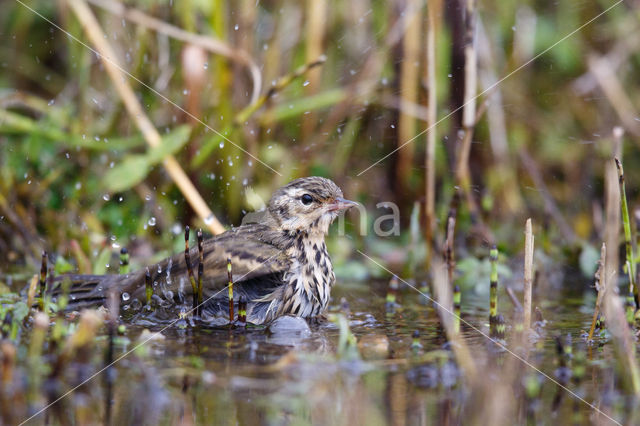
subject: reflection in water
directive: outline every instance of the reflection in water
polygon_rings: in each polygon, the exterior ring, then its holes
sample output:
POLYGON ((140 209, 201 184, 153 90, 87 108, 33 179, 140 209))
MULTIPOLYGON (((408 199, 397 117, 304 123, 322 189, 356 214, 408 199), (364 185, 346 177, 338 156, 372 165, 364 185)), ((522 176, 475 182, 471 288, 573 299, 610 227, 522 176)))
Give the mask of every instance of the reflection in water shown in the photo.
MULTIPOLYGON (((349 301, 349 320, 352 331, 357 338, 361 359, 340 358, 338 347, 339 328, 331 322, 307 325, 291 318, 283 319, 279 326, 232 329, 191 326, 186 319, 163 331, 161 338, 152 340, 117 363, 112 371, 112 381, 95 378, 46 411, 46 420, 52 424, 82 424, 102 422, 110 411, 111 424, 368 424, 504 424, 541 421, 553 411, 555 419, 593 419, 593 411, 585 404, 571 397, 532 369, 525 368, 510 355, 462 324, 462 332, 481 370, 481 382, 472 386, 457 367, 432 307, 414 302, 412 294, 399 293, 396 309, 390 313, 385 310, 385 284, 369 283, 365 286, 336 287, 335 300, 343 296, 349 301), (505 383, 505 377, 511 377, 514 381, 505 383), (412 336, 417 332, 418 345, 412 336)), ((562 382, 577 389, 589 400, 596 400, 607 413, 634 419, 634 411, 621 405, 623 391, 615 380, 613 372, 585 360, 585 379, 574 383, 568 375, 562 382)), ((113 358, 119 357, 153 331, 160 330, 176 314, 162 309, 128 316, 127 334, 115 342, 113 358)), ((576 340, 590 319, 589 312, 577 315, 581 302, 563 298, 562 304, 545 306, 545 315, 564 336, 571 332, 576 340)), ((42 384, 49 402, 93 374, 101 360, 96 356, 77 360, 62 378, 42 384)), ((558 358, 555 337, 541 334, 528 359, 551 375, 575 362, 568 357, 558 358)), ((486 331, 488 314, 485 299, 467 296, 463 306, 464 318, 486 331)), ((3 407, 3 420, 12 423, 27 416, 23 402, 15 404, 11 416, 3 407)), ((610 347, 605 346, 590 355, 592 359, 611 359, 610 347)), ((511 350, 522 351, 512 343, 511 350)), ((42 422, 44 415, 33 420, 42 422)))

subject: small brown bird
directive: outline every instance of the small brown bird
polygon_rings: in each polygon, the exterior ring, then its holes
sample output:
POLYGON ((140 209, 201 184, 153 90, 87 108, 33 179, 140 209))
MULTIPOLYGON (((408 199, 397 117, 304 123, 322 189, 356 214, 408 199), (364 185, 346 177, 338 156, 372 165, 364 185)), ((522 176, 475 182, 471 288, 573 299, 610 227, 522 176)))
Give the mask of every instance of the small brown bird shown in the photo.
MULTIPOLYGON (((344 199, 341 189, 329 179, 318 177, 308 177, 294 180, 276 191, 263 211, 254 213, 241 226, 204 241, 203 299, 205 303, 202 312, 203 319, 218 322, 228 321, 229 301, 225 288, 228 283, 227 272, 227 259, 231 259, 234 279, 234 300, 236 304, 241 296, 247 303, 247 321, 254 324, 267 323, 282 315, 291 314, 306 318, 320 315, 326 309, 335 277, 324 239, 330 225, 340 212, 354 206, 355 202, 344 199)), ((116 291, 124 303, 131 304, 134 299, 145 302, 145 269, 130 274, 94 276, 88 275, 64 275, 57 278, 60 283, 66 279, 72 282, 69 308, 74 309, 104 303, 109 292, 116 291)), ((184 303, 185 296, 192 295, 184 254, 177 254, 150 267, 154 293, 173 303, 184 303)), ((198 250, 194 247, 189 251, 193 270, 198 269, 198 250)), ((54 292, 54 296, 61 291, 59 286, 54 292)))

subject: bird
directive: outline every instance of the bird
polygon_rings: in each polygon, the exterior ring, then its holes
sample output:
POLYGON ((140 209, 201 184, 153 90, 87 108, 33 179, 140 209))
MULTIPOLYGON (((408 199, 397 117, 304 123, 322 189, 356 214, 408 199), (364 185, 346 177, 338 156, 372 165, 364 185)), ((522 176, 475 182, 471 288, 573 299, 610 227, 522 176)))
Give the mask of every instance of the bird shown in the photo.
MULTIPOLYGON (((233 305, 237 306, 239 300, 246 301, 246 321, 255 325, 266 324, 281 316, 292 315, 308 319, 321 316, 327 307, 335 278, 332 263, 324 240, 331 224, 341 212, 358 204, 344 198, 342 190, 330 179, 313 176, 295 179, 275 191, 267 204, 262 210, 246 216, 241 225, 203 241, 203 305, 201 309, 201 319, 215 323, 229 322, 229 296, 225 289, 228 284, 227 265, 229 259, 233 269, 233 305)), ((120 297, 121 308, 131 306, 134 301, 146 302, 145 287, 147 269, 143 269, 127 274, 115 275, 81 275, 69 274, 56 277, 56 283, 71 282, 68 309, 78 310, 82 308, 104 304, 110 291, 120 297)), ((164 303, 184 303, 193 292, 189 281, 186 256, 182 252, 148 267, 155 294, 162 297, 164 303)), ((198 252, 196 246, 188 251, 193 272, 198 269, 198 252)), ((53 292, 54 297, 59 296, 64 286, 58 285, 53 292)))

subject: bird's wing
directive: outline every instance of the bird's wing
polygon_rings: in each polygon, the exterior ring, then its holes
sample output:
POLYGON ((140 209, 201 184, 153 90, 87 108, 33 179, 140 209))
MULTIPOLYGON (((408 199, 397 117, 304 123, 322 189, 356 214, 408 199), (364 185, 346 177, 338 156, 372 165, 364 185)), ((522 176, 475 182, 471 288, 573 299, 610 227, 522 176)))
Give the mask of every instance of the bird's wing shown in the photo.
MULTIPOLYGON (((259 225, 252 224, 239 227, 204 241, 203 250, 203 287, 207 289, 207 293, 225 288, 228 283, 227 259, 231 260, 234 284, 282 273, 289 268, 290 261, 282 250, 270 242, 270 231, 259 225)), ((187 295, 191 293, 191 286, 183 251, 149 268, 151 272, 153 282, 162 284, 173 291, 179 290, 187 295)), ((194 276, 198 280, 199 253, 197 246, 190 248, 190 259, 194 276)), ((138 277, 135 294, 144 289, 144 282, 140 283, 138 277)))

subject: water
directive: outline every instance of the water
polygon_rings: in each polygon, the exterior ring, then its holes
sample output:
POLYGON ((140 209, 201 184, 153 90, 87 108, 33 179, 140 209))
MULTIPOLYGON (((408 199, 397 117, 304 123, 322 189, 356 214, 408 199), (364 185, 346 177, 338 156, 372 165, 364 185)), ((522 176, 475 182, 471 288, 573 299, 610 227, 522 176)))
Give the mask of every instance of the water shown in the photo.
MULTIPOLYGON (((340 283, 333 289, 330 313, 345 312, 347 300, 350 329, 357 338, 360 360, 340 348, 340 328, 331 321, 310 322, 311 333, 269 332, 263 327, 232 329, 190 325, 191 318, 185 317, 175 322, 178 313, 158 308, 154 313, 138 306, 136 315, 124 311, 126 331, 115 339, 113 369, 103 372, 47 410, 52 425, 71 415, 76 421, 104 419, 109 409, 112 424, 239 424, 443 424, 494 423, 497 417, 507 424, 524 423, 531 407, 530 418, 536 424, 568 423, 573 419, 593 420, 596 412, 586 403, 592 403, 624 422, 635 412, 624 405, 629 402, 617 375, 611 345, 586 347, 580 333, 589 328, 594 298, 573 292, 553 292, 540 302, 547 324, 532 345, 527 367, 463 322, 461 330, 481 378, 473 385, 458 364, 441 328, 435 309, 417 292, 407 287, 400 289, 394 313, 385 310, 386 282, 340 283), (586 375, 580 382, 567 381, 566 388, 585 399, 584 403, 541 374, 558 381, 559 362, 554 336, 572 334, 574 361, 579 348, 587 350, 586 375), (523 381, 532 380, 541 385, 539 396, 527 400, 523 381), (418 331, 420 348, 412 348, 413 333, 418 331), (503 383, 510 376, 514 383, 503 383), (508 374, 511 367, 517 374, 508 374)), ((103 364, 106 336, 97 338, 93 359, 71 363, 63 390, 91 377, 103 364)), ((463 294, 463 319, 487 334, 487 295, 463 294)), ((501 293, 500 310, 511 325, 513 308, 501 293)), ((506 338, 509 351, 521 353, 510 338, 506 338)))
MULTIPOLYGON (((143 356, 130 356, 117 364, 118 377, 114 393, 114 409, 123 421, 136 416, 133 401, 150 386, 163 401, 155 401, 164 419, 172 423, 182 422, 238 424, 288 423, 295 424, 416 424, 425 423, 460 424, 467 418, 485 418, 469 412, 477 402, 478 395, 468 390, 463 376, 449 352, 433 307, 419 303, 421 296, 409 289, 402 290, 395 314, 384 311, 386 283, 339 285, 333 292, 335 302, 344 297, 349 303, 351 329, 358 340, 362 361, 345 360, 337 357, 339 334, 337 326, 329 321, 311 325, 312 332, 308 337, 274 336, 263 329, 235 330, 172 326, 167 329, 150 327, 164 337, 145 344, 143 356), (420 332, 421 354, 411 349, 412 335, 415 330, 420 332), (153 383, 146 383, 139 370, 142 364, 154 378, 153 383)), ((562 294, 558 300, 546 301, 544 311, 549 320, 545 333, 530 359, 552 378, 557 367, 554 333, 573 334, 574 345, 580 341, 580 331, 588 328, 591 319, 581 299, 562 294)), ((575 410, 585 420, 594 413, 590 407, 558 389, 557 385, 539 375, 533 368, 518 364, 518 368, 529 369, 525 372, 543 383, 537 418, 543 424, 572 418, 575 410)), ((493 362, 486 357, 496 346, 485 337, 463 325, 462 330, 478 364, 488 376, 501 369, 494 364, 505 366, 512 355, 501 351, 493 362)), ((464 318, 486 333, 487 311, 484 296, 466 296, 463 305, 464 318)), ((600 387, 591 383, 568 384, 594 399, 600 387)), ((138 340, 143 328, 139 326, 130 326, 126 336, 134 342, 138 340)), ((595 359, 611 356, 606 349, 595 349, 595 359)), ((599 377, 604 371, 590 365, 591 378, 599 377)), ((510 318, 511 307, 503 304, 502 311, 510 318)), ((509 414, 524 420, 524 407, 520 413, 509 414)), ((329 310, 339 311, 337 303, 329 310)), ((139 403, 151 397, 147 393, 139 403)))

